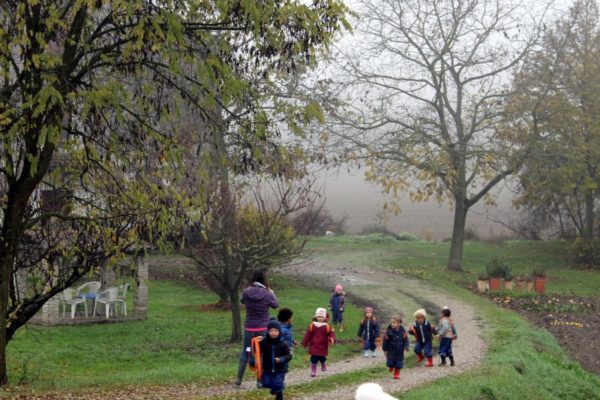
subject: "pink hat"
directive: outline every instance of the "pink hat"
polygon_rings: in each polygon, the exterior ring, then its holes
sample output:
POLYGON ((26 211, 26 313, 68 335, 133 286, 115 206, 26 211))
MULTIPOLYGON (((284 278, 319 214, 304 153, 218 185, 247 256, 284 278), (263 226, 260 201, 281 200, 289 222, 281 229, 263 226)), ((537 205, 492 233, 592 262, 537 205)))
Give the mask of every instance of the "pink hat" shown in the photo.
POLYGON ((366 306, 364 310, 365 314, 367 312, 369 312, 373 313, 374 311, 372 307, 368 306, 367 307, 366 306))
POLYGON ((325 308, 317 308, 315 313, 315 317, 321 317, 326 318, 327 316, 327 312, 325 308))
POLYGON ((335 287, 335 291, 338 292, 344 291, 343 290, 343 288, 341 284, 337 284, 335 287))

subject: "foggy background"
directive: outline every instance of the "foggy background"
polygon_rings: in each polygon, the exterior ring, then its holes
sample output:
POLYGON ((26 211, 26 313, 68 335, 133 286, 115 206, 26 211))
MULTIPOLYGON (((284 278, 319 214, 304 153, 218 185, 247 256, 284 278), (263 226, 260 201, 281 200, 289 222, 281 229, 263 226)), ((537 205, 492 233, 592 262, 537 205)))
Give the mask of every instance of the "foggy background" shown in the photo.
MULTIPOLYGON (((390 197, 383 194, 378 186, 366 181, 362 172, 354 170, 352 171, 322 171, 319 175, 325 197, 324 209, 337 219, 347 215, 345 230, 349 233, 357 233, 367 227, 375 225, 383 226, 395 233, 409 232, 423 239, 443 240, 449 238, 452 232, 453 214, 451 206, 448 202, 440 204, 434 199, 420 203, 412 203, 406 193, 399 202, 403 211, 398 215, 384 211, 383 206, 390 197)), ((492 219, 508 223, 518 212, 512 206, 512 196, 506 183, 502 182, 493 192, 496 199, 497 206, 485 206, 482 200, 470 209, 467 218, 467 231, 473 231, 483 238, 491 238, 503 236, 515 236, 513 232, 492 219)))

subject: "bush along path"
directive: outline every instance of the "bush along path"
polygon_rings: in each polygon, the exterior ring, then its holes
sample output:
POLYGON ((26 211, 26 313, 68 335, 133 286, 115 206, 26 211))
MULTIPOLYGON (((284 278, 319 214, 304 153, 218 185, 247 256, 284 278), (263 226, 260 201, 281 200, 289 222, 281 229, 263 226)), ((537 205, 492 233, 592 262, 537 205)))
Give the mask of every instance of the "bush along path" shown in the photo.
MULTIPOLYGON (((357 352, 357 356, 334 363, 329 364, 326 374, 319 372, 316 378, 311 378, 308 368, 292 368, 286 378, 287 387, 306 393, 286 397, 309 399, 353 399, 354 393, 359 384, 366 381, 377 382, 389 393, 398 393, 440 378, 461 373, 478 366, 486 353, 486 345, 482 338, 481 319, 470 305, 450 297, 447 293, 426 286, 424 282, 375 267, 340 265, 331 260, 315 259, 284 268, 281 272, 308 283, 319 282, 326 290, 338 283, 343 284, 348 296, 357 302, 373 306, 380 321, 382 331, 388 326, 390 315, 399 314, 404 318, 403 325, 407 327, 413 320, 413 313, 416 309, 425 308, 432 323, 436 323, 442 307, 447 305, 452 311, 452 317, 457 327, 459 338, 453 344, 456 366, 437 367, 439 359, 434 351, 434 367, 427 368, 422 364, 402 369, 400 380, 393 380, 385 365, 385 357, 381 353, 375 358, 362 358, 362 352, 357 352), (355 384, 338 385, 330 383, 318 385, 319 381, 337 376, 365 370, 364 379, 351 379, 355 384), (318 389, 312 387, 305 392, 302 386, 313 382, 317 383, 318 389)), ((75 393, 49 393, 38 395, 19 395, 15 398, 40 399, 66 399, 85 398, 90 400, 112 398, 132 400, 151 399, 216 399, 267 398, 267 391, 260 392, 266 396, 255 395, 256 387, 251 374, 247 373, 241 387, 237 388, 232 384, 224 385, 220 384, 208 385, 189 384, 169 386, 132 386, 114 390, 86 391, 75 393)), ((359 321, 347 321, 347 329, 357 330, 359 321)), ((414 358, 412 341, 411 350, 407 355, 409 359, 414 358)), ((296 335, 301 338, 304 330, 298 327, 296 335)))

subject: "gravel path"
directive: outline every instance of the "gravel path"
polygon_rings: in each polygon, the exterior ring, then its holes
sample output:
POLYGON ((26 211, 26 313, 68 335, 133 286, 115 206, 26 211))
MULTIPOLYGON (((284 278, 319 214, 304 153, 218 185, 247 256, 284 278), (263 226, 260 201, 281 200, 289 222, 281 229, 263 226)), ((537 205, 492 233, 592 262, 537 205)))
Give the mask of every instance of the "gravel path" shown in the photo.
MULTIPOLYGON (((385 360, 383 356, 366 360, 361 356, 330 365, 327 374, 343 373, 376 365, 382 365, 382 377, 376 381, 389 393, 398 393, 440 378, 461 373, 478 366, 486 352, 486 345, 482 337, 481 319, 470 305, 454 298, 444 291, 433 291, 418 280, 408 278, 393 271, 387 271, 383 269, 336 265, 332 262, 312 261, 286 270, 287 274, 296 275, 300 280, 306 276, 319 277, 318 281, 327 282, 329 286, 339 283, 343 284, 347 292, 376 304, 380 315, 389 316, 396 313, 403 315, 405 327, 412 319, 412 314, 416 308, 425 307, 429 313, 438 313, 444 305, 452 309, 452 315, 457 327, 459 338, 453 344, 456 366, 444 368, 440 367, 426 368, 422 366, 402 370, 400 380, 393 380, 385 367, 385 360)), ((358 385, 332 388, 329 392, 322 392, 306 399, 334 399, 338 400, 351 399, 358 385)), ((303 383, 311 380, 306 371, 292 371, 285 380, 291 385, 303 383)))

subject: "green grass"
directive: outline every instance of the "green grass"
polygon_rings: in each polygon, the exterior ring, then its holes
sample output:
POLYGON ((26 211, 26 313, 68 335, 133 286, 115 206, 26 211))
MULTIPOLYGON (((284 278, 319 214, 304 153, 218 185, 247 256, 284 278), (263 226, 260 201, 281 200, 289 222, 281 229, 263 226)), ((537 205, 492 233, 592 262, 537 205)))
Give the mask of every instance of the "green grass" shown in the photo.
MULTIPOLYGON (((486 341, 489 347, 482 366, 462 375, 436 381, 403 394, 401 399, 422 400, 435 398, 440 399, 515 399, 523 400, 532 399, 600 399, 600 378, 586 371, 577 363, 568 359, 564 351, 547 331, 533 327, 516 314, 497 307, 485 300, 455 286, 450 287, 450 291, 472 304, 483 314, 486 323, 484 329, 486 341)), ((466 355, 461 355, 456 358, 461 358, 466 355)))
MULTIPOLYGON (((489 301, 463 289, 465 284, 473 284, 477 273, 484 270, 485 263, 494 256, 506 257, 517 276, 541 265, 548 271, 550 292, 593 296, 600 285, 600 272, 568 268, 567 244, 560 242, 506 242, 502 246, 469 241, 465 247, 465 274, 449 273, 445 266, 449 246, 445 243, 399 241, 379 234, 364 237, 319 238, 309 243, 308 248, 337 263, 394 269, 427 280, 434 286, 443 281, 445 289, 475 306, 485 320, 484 332, 489 348, 481 367, 459 376, 442 379, 402 394, 401 399, 600 399, 600 380, 571 361, 549 333, 532 326, 514 313, 497 307, 489 301)), ((201 313, 198 305, 216 302, 216 296, 187 285, 151 280, 148 320, 120 324, 74 327, 30 328, 19 332, 8 348, 10 379, 13 385, 19 384, 25 393, 52 390, 84 390, 134 384, 220 383, 231 382, 235 374, 241 343, 228 343, 231 320, 228 312, 201 313)), ((329 292, 304 287, 287 277, 275 276, 271 282, 283 306, 294 309, 295 338, 300 341, 316 307, 326 307, 329 297, 329 292)), ((295 398, 312 393, 387 375, 387 370, 382 366, 330 377, 309 384, 287 388, 286 392, 295 398)), ((357 327, 350 325, 339 337, 344 344, 331 348, 330 360, 334 362, 359 352, 359 345, 353 340, 357 327)), ((306 352, 301 348, 296 351, 290 368, 309 368, 306 352)), ((236 399, 266 398, 264 390, 236 393, 236 399)), ((358 321, 362 312, 351 305, 344 316, 349 321, 358 321)), ((409 368, 413 361, 412 354, 407 361, 409 368)))
MULTIPOLYGON (((69 390, 87 389, 94 387, 112 387, 134 383, 139 385, 150 384, 166 385, 190 382, 230 382, 234 378, 242 343, 229 343, 231 320, 229 312, 200 312, 199 305, 213 303, 217 300, 216 296, 193 287, 170 282, 150 281, 150 304, 147 320, 115 324, 45 328, 31 327, 20 331, 8 346, 9 379, 12 385, 24 387, 26 391, 69 390)), ((295 339, 300 341, 316 307, 327 307, 329 293, 300 286, 290 280, 275 277, 272 282, 282 305, 294 309, 295 339)), ((331 351, 331 361, 339 360, 358 351, 358 344, 352 342, 334 346, 331 351)), ((304 349, 298 349, 291 368, 308 368, 308 360, 304 349)), ((361 312, 351 305, 345 314, 352 320, 357 321, 361 312)), ((338 336, 346 342, 355 335, 355 326, 338 336)))
POLYGON ((450 247, 449 243, 398 241, 389 236, 375 235, 362 236, 320 237, 309 242, 308 249, 319 254, 326 253, 326 257, 341 263, 372 266, 384 266, 424 280, 448 280, 460 285, 474 285, 477 275, 485 271, 485 264, 495 257, 502 257, 509 263, 515 276, 526 276, 535 268, 541 268, 547 272, 548 280, 547 289, 548 293, 567 294, 586 296, 595 296, 600 286, 600 271, 573 268, 570 264, 568 243, 561 241, 507 241, 501 244, 492 244, 481 242, 465 242, 463 268, 466 273, 452 273, 447 270, 446 265, 450 247))

